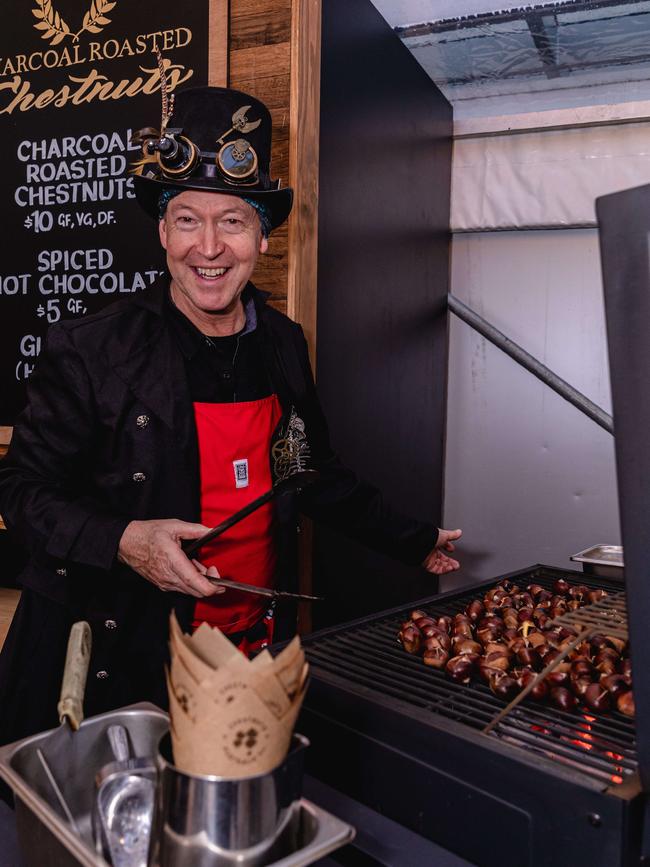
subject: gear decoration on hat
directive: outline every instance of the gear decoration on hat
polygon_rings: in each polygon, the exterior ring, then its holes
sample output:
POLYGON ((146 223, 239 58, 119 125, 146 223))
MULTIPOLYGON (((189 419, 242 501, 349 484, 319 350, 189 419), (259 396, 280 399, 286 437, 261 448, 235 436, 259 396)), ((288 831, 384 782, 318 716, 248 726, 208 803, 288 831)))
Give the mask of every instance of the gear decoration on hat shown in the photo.
POLYGON ((257 183, 258 157, 252 145, 245 139, 240 137, 233 141, 224 143, 224 139, 233 132, 246 133, 253 131, 261 124, 261 119, 250 121, 246 113, 252 108, 248 105, 239 108, 232 114, 232 126, 217 139, 217 145, 221 146, 216 156, 216 160, 218 167, 229 183, 257 183))
POLYGON ((297 414, 294 408, 292 408, 288 424, 283 436, 276 440, 272 447, 273 469, 273 476, 276 483, 284 480, 299 472, 305 471, 308 467, 308 462, 311 451, 306 435, 304 422, 297 414))

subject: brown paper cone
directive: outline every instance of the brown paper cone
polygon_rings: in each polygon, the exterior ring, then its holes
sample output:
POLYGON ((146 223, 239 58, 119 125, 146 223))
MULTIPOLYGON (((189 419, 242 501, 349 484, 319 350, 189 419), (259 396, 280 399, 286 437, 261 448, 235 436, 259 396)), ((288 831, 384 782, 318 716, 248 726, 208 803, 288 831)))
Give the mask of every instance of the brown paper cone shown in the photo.
POLYGON ((251 668, 256 669, 260 669, 272 665, 273 661, 273 657, 268 650, 264 649, 254 658, 250 662, 251 668))
POLYGON ((266 668, 259 671, 250 671, 249 681, 252 688, 276 717, 279 719, 290 709, 291 702, 281 682, 275 675, 272 670, 266 668))
POLYGON ((180 709, 182 724, 177 728, 178 738, 174 748, 175 765, 187 773, 215 775, 235 779, 268 772, 284 760, 289 746, 292 730, 290 723, 290 713, 281 723, 271 712, 253 690, 249 690, 231 704, 224 707, 213 706, 212 714, 204 716, 193 725, 180 709))
POLYGON ((207 679, 214 673, 214 669, 203 661, 183 642, 179 642, 172 634, 170 642, 170 652, 171 658, 178 657, 197 684, 207 679))
POLYGON ((229 640, 219 629, 213 628, 204 622, 198 628, 189 639, 189 643, 194 651, 201 656, 202 660, 213 668, 218 669, 227 664, 236 664, 240 663, 249 664, 246 658, 229 640))
POLYGON ((297 693, 300 687, 300 680, 303 666, 305 662, 304 652, 300 645, 299 637, 297 636, 275 659, 273 665, 274 672, 283 686, 290 699, 297 693))
POLYGON ((289 748, 294 727, 305 692, 309 668, 297 636, 274 660, 267 651, 252 662, 245 658, 220 631, 203 624, 191 637, 183 634, 173 614, 170 624, 171 668, 166 673, 169 693, 172 743, 176 767, 188 773, 219 776, 234 779, 268 772, 283 761, 289 748))

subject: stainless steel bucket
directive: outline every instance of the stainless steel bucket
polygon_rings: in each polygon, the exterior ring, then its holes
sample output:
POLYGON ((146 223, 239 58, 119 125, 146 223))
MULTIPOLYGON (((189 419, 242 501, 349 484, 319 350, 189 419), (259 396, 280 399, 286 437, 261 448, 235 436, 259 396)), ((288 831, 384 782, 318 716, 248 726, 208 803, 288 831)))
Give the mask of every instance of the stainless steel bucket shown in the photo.
POLYGON ((286 759, 271 772, 236 780, 183 773, 172 764, 170 735, 162 737, 159 750, 159 783, 149 864, 166 867, 259 867, 295 850, 298 844, 300 803, 305 749, 310 743, 302 735, 294 734, 291 748, 286 759))

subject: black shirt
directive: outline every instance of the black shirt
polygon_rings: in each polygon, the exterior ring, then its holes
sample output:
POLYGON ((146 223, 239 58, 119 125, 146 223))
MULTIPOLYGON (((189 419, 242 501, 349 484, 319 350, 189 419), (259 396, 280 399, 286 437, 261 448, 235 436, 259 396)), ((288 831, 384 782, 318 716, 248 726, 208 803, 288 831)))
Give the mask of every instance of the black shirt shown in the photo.
POLYGON ((174 304, 168 292, 166 299, 165 313, 184 358, 191 400, 195 402, 212 403, 227 403, 259 400, 272 394, 273 390, 265 364, 253 301, 244 290, 242 297, 246 312, 246 323, 241 331, 231 336, 223 337, 209 337, 201 333, 185 315, 174 304))

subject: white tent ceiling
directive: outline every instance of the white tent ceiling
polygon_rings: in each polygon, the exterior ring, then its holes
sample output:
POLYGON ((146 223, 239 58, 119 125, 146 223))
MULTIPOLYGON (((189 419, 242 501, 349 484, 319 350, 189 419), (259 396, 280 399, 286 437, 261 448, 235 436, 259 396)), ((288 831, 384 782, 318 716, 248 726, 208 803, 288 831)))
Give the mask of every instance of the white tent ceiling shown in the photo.
POLYGON ((414 56, 455 107, 456 117, 470 117, 650 100, 650 0, 549 0, 516 4, 511 0, 372 0, 414 56))
MULTIPOLYGON (((425 22, 431 22, 522 7, 523 4, 509 3, 508 0, 373 0, 374 4, 391 26, 400 27, 425 22)), ((544 2, 531 2, 524 4, 528 7, 536 7, 548 4, 548 0, 544 2)), ((571 0, 560 0, 560 2, 571 2, 571 0)))

